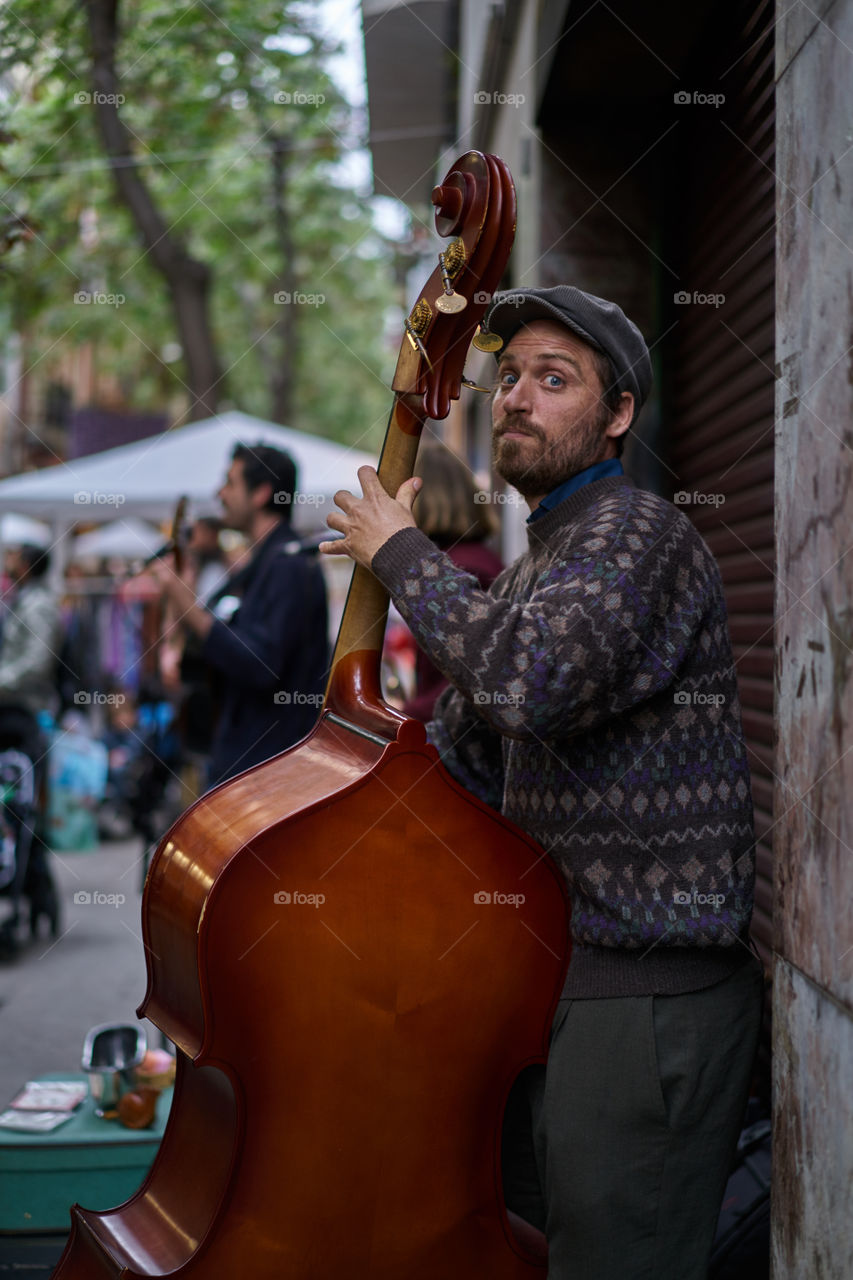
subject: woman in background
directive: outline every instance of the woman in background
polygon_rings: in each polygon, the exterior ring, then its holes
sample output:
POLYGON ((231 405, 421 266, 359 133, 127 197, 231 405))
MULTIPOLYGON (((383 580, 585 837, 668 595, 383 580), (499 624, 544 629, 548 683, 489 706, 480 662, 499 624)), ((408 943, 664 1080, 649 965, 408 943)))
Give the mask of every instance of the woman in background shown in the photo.
MULTIPOLYGON (((414 473, 422 478, 423 484, 414 503, 413 513, 421 530, 462 569, 478 579, 481 587, 487 588, 503 567, 499 558, 486 544, 486 540, 495 533, 496 525, 488 496, 479 490, 469 468, 443 444, 428 441, 421 444, 414 473)), ((426 722, 432 717, 434 702, 449 682, 419 648, 415 668, 415 692, 403 705, 404 714, 426 722)))

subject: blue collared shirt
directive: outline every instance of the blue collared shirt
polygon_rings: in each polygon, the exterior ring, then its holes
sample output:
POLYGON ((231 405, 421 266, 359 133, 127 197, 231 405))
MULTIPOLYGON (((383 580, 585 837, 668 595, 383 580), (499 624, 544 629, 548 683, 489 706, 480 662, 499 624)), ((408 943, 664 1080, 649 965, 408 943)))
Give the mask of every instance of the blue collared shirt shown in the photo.
POLYGON ((617 457, 594 464, 573 476, 553 489, 527 518, 528 524, 543 516, 583 486, 608 476, 624 474, 621 462, 617 457))

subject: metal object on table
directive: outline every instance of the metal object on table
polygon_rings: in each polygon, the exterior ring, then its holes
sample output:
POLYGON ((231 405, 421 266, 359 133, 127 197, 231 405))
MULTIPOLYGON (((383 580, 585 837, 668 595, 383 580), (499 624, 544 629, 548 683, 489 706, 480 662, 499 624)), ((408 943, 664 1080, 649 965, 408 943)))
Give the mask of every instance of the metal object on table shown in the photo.
POLYGON ((101 1117, 116 1113, 121 1096, 134 1085, 133 1071, 141 1064, 147 1050, 147 1037, 142 1025, 126 1024, 104 1024, 91 1028, 85 1037, 81 1066, 89 1077, 90 1092, 95 1105, 95 1114, 101 1117))

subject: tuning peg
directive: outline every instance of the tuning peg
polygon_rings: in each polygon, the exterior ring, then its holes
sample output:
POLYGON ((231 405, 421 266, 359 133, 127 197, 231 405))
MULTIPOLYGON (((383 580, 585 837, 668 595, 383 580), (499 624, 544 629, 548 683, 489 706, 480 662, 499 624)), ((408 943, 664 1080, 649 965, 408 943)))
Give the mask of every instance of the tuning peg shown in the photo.
POLYGON ((500 350, 503 345, 503 339, 481 326, 478 329, 472 340, 473 345, 478 349, 485 352, 494 353, 500 350))
POLYGON ((456 239, 444 253, 440 252, 438 257, 444 292, 434 300, 435 308, 445 314, 456 314, 464 310, 468 304, 468 299, 455 291, 452 283, 463 267, 467 257, 462 239, 456 239))

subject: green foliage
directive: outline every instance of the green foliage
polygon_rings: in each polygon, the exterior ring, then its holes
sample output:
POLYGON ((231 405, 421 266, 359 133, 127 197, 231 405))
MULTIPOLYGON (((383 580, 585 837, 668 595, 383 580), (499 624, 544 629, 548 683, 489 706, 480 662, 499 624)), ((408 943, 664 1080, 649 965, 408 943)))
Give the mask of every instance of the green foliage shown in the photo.
MULTIPOLYGON (((382 341, 390 298, 394 297, 390 247, 376 230, 366 197, 343 187, 341 159, 355 143, 352 112, 325 69, 330 51, 310 25, 310 9, 285 2, 222 0, 176 5, 150 0, 103 0, 105 9, 117 8, 120 117, 134 137, 132 157, 169 230, 212 274, 212 322, 224 379, 223 404, 268 417, 272 411, 272 379, 284 363, 294 356, 292 426, 375 448, 384 428, 393 362, 382 341), (285 226, 278 219, 272 153, 276 143, 283 153, 285 226), (274 298, 290 292, 296 352, 282 349, 282 304, 274 298)), ((35 237, 11 242, 0 264, 6 323, 31 334, 48 363, 71 343, 93 343, 99 367, 118 375, 133 408, 177 405, 185 377, 181 359, 162 360, 178 342, 166 281, 150 262, 127 209, 118 197, 98 128, 87 12, 94 0, 19 0, 0 9, 0 156, 6 188, 0 212, 4 220, 25 217, 35 237)))

